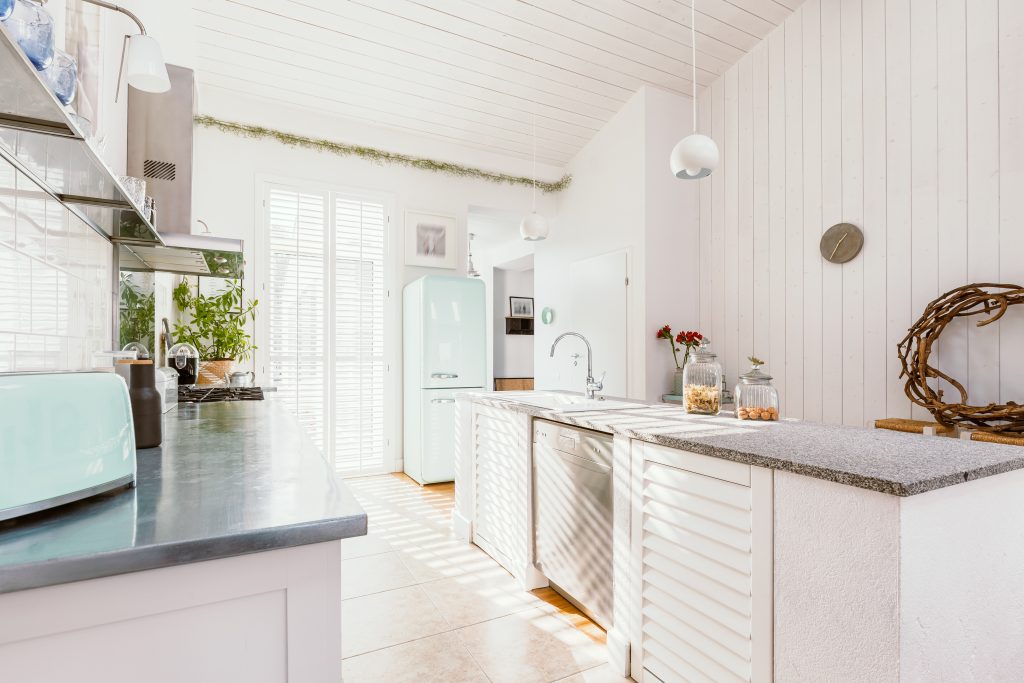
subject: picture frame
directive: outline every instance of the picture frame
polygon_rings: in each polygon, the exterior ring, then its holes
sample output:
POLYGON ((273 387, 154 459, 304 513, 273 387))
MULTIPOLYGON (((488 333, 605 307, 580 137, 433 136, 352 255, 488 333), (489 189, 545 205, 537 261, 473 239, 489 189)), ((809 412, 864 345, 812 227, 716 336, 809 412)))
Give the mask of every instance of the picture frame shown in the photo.
POLYGON ((451 269, 455 269, 457 265, 458 243, 457 218, 453 215, 422 211, 406 210, 405 215, 405 265, 412 266, 451 269))
POLYGON ((510 318, 534 318, 534 299, 531 297, 522 297, 510 296, 510 318))

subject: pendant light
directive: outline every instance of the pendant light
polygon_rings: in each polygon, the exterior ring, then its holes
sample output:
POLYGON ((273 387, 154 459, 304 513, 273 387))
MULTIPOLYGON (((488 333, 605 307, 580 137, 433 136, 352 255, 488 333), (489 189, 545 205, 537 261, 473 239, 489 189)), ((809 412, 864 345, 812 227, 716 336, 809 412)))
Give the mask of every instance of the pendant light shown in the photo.
POLYGON ((472 242, 475 237, 475 233, 468 233, 468 258, 467 277, 476 278, 480 277, 480 273, 476 270, 473 262, 472 249, 472 242))
POLYGON ((697 133, 697 99, 695 6, 696 0, 691 0, 692 92, 693 120, 693 133, 676 144, 671 153, 670 166, 674 175, 681 179, 699 179, 709 176, 717 167, 719 160, 719 151, 717 145, 710 137, 697 133))
POLYGON ((534 109, 532 116, 532 135, 533 139, 532 154, 533 171, 532 180, 532 212, 523 218, 520 227, 520 233, 523 240, 530 241, 540 241, 546 239, 549 233, 549 229, 546 219, 536 211, 536 190, 537 182, 536 159, 536 114, 534 109))

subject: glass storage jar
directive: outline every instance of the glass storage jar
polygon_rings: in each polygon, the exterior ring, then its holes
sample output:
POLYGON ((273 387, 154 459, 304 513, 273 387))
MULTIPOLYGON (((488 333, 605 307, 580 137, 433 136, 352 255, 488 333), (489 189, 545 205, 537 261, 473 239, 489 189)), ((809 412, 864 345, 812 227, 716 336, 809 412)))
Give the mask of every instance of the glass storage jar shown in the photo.
POLYGON ((12 12, 4 21, 7 29, 37 70, 42 70, 50 66, 54 53, 54 23, 52 17, 37 0, 16 0, 12 12))
POLYGON ((695 353, 684 369, 683 384, 683 403, 687 413, 713 415, 719 412, 721 405, 721 395, 722 369, 715 354, 711 352, 708 340, 704 339, 695 353))
POLYGON ((58 100, 65 105, 70 105, 75 96, 77 87, 77 62, 72 56, 60 49, 55 49, 51 63, 43 72, 44 79, 58 100))
POLYGON ((177 371, 179 376, 179 386, 196 384, 198 380, 199 352, 194 346, 186 342, 174 344, 167 352, 167 362, 169 367, 177 371))
POLYGON ((751 369, 740 377, 740 381, 735 388, 735 398, 737 418, 743 420, 779 421, 779 396, 777 390, 771 383, 772 377, 760 369, 764 362, 755 357, 749 357, 752 364, 751 369))

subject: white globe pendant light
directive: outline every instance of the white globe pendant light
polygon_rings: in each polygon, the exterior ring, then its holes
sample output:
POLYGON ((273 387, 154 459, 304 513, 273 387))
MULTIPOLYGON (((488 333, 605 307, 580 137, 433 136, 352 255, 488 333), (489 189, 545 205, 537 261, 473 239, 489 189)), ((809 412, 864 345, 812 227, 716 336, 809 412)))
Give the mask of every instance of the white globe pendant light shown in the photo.
POLYGON ((697 90, 696 67, 695 0, 691 0, 691 16, 692 78, 693 133, 676 144, 671 153, 670 166, 673 174, 679 179, 699 179, 709 176, 717 167, 719 160, 719 151, 717 145, 710 137, 697 133, 697 90))
POLYGON ((532 156, 533 161, 532 190, 532 212, 523 218, 520 225, 520 233, 523 240, 528 241, 541 241, 546 239, 549 233, 549 228, 546 220, 542 215, 537 213, 536 206, 536 187, 537 183, 536 160, 536 116, 535 111, 532 116, 533 149, 532 156))

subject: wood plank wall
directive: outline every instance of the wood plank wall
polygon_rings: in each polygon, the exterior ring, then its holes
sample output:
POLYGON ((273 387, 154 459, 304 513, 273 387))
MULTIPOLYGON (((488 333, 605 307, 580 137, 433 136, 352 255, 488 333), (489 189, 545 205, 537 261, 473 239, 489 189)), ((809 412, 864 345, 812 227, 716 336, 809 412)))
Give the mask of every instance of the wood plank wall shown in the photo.
MULTIPOLYGON (((929 300, 958 285, 982 281, 1024 284, 1024 2, 1005 0, 809 0, 700 96, 700 128, 715 138, 722 154, 720 168, 701 188, 701 328, 710 335, 732 385, 752 352, 766 359, 782 396, 785 416, 863 426, 880 417, 927 417, 905 398, 894 348, 929 300), (822 231, 843 220, 862 227, 866 244, 860 256, 842 267, 822 261, 817 247, 822 231)), ((945 331, 938 353, 939 366, 967 384, 973 403, 1024 401, 1024 310, 1011 309, 1002 323, 977 330, 965 320, 945 331)))

